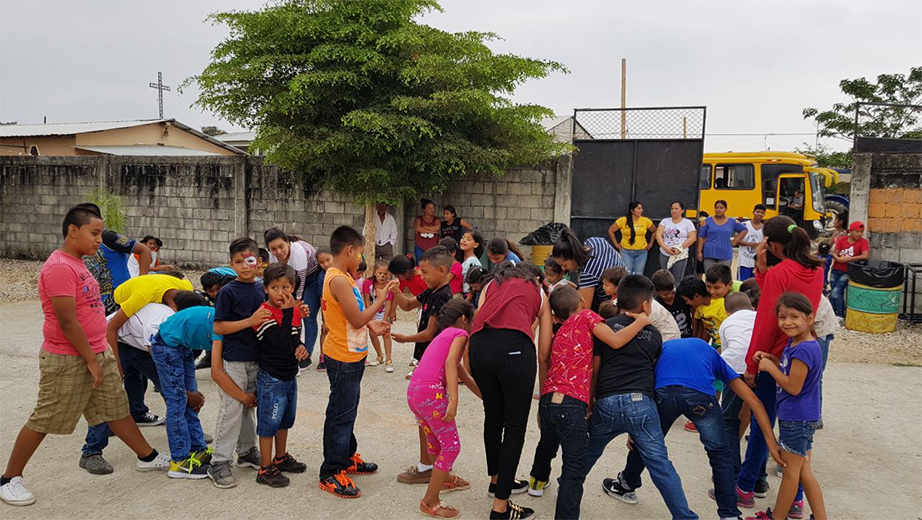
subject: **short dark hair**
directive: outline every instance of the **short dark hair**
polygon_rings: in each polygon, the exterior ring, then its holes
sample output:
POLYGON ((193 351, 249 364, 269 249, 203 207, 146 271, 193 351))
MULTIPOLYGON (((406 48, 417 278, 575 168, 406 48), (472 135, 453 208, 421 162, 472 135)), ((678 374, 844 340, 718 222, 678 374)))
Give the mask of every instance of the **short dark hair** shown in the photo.
POLYGON ((333 255, 339 255, 346 247, 353 246, 359 247, 364 245, 365 241, 363 235, 352 227, 343 225, 339 227, 331 234, 330 241, 330 250, 333 255))
POLYGON ((261 248, 258 248, 258 255, 261 261, 264 261, 268 263, 270 259, 270 255, 269 251, 264 248, 259 247, 261 248))
POLYGON ((636 274, 625 276, 620 282, 618 288, 618 308, 627 311, 635 311, 640 309, 643 303, 651 301, 654 297, 655 289, 652 282, 644 276, 636 274))
POLYGON ((258 245, 255 240, 248 237, 242 237, 234 240, 230 243, 229 250, 230 258, 239 253, 249 253, 258 254, 258 245))
POLYGON ((779 297, 775 309, 775 313, 777 314, 781 307, 784 307, 798 311, 806 315, 815 314, 812 303, 810 301, 804 294, 797 292, 786 292, 779 297))
POLYGON ((453 205, 447 205, 443 207, 444 212, 445 211, 446 211, 450 212, 456 219, 458 216, 457 212, 455 209, 453 205))
POLYGON ((217 272, 208 271, 201 276, 200 281, 202 288, 207 291, 210 288, 216 285, 221 286, 223 281, 223 276, 217 272))
POLYGON ((682 279, 678 285, 677 292, 681 297, 692 299, 698 296, 709 296, 705 282, 693 275, 689 275, 682 279))
POLYGON ((438 245, 427 250, 420 258, 420 263, 425 262, 437 267, 444 267, 449 270, 454 262, 454 258, 450 250, 446 246, 438 245))
POLYGON ((714 206, 716 207, 719 204, 723 206, 726 209, 728 209, 728 205, 726 200, 720 199, 719 199, 715 202, 714 206))
POLYGON ((293 285, 297 282, 297 275, 294 269, 290 265, 280 263, 273 263, 266 268, 263 275, 263 285, 267 286, 272 282, 280 279, 285 278, 293 285))
POLYGON ((413 270, 416 264, 412 258, 408 256, 396 256, 388 263, 388 271, 395 275, 403 275, 413 270))
POLYGON ((545 272, 551 271, 557 274, 563 274, 563 270, 557 262, 549 255, 545 260, 544 267, 545 265, 545 272))
POLYGON ((173 298, 174 303, 178 312, 191 307, 204 306, 209 306, 208 300, 203 296, 193 291, 177 291, 173 298))
POLYGON ((94 219, 101 219, 101 217, 98 213, 81 205, 70 208, 66 214, 62 226, 62 232, 63 238, 67 238, 69 226, 73 225, 79 228, 89 224, 94 219))
POLYGON ((475 284, 484 282, 487 277, 487 272, 482 266, 476 266, 469 269, 466 280, 465 281, 469 284, 475 284))
POLYGON ((727 314, 731 314, 740 310, 752 310, 752 303, 748 295, 739 291, 738 293, 732 293, 727 296, 724 303, 727 314))
POLYGON ((321 246, 316 248, 316 253, 315 255, 319 257, 319 255, 323 254, 327 254, 332 256, 332 252, 330 248, 325 246, 321 246))
POLYGON ((720 282, 726 285, 732 284, 732 273, 730 267, 724 264, 715 264, 707 269, 705 277, 706 282, 714 284, 720 282))
POLYGON ((158 247, 163 247, 163 243, 162 240, 155 236, 151 235, 145 235, 140 241, 141 243, 145 243, 151 240, 154 240, 158 247))
POLYGON ((509 250, 508 243, 506 239, 498 237, 494 237, 488 242, 487 246, 487 250, 489 254, 497 255, 502 254, 507 254, 509 250))
POLYGON ((605 270, 602 274, 602 280, 610 283, 616 286, 618 286, 623 279, 628 275, 628 271, 623 267, 613 267, 605 270))
POLYGON ((676 282, 672 273, 666 269, 661 269, 654 272, 651 277, 651 281, 654 285, 656 291, 670 291, 675 290, 676 282))
POLYGON ((615 305, 611 300, 607 300, 602 302, 599 306, 599 314, 602 318, 607 319, 612 318, 618 315, 618 309, 615 305))
POLYGON ((566 320, 578 310, 581 299, 578 291, 570 286, 565 286, 559 288, 552 292, 549 298, 551 309, 555 316, 562 320, 566 320))
POLYGON ((81 203, 74 206, 74 208, 79 208, 88 210, 92 212, 101 218, 102 218, 102 213, 100 208, 97 204, 88 202, 86 203, 81 203))
POLYGON ((759 210, 766 211, 767 211, 767 207, 763 204, 760 203, 755 205, 753 210, 754 212, 759 210))
POLYGON ((446 236, 439 241, 438 245, 447 248, 455 256, 459 251, 459 245, 457 241, 452 237, 446 236))
POLYGON ((829 254, 831 247, 831 245, 827 242, 823 242, 818 245, 818 254, 825 256, 825 255, 829 254))

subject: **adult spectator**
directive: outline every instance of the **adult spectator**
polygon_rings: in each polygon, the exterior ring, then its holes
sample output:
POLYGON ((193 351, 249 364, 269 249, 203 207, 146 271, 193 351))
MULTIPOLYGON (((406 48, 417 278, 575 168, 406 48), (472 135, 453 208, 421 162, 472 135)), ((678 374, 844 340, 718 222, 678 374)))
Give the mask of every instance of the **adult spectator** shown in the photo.
POLYGON ((715 215, 707 218, 705 222, 698 231, 697 243, 697 258, 699 262, 703 262, 705 272, 714 264, 721 263, 731 267, 733 255, 732 241, 735 233, 739 233, 735 239, 740 240, 746 235, 747 229, 745 225, 726 215, 727 203, 723 200, 717 200, 714 207, 715 215))
POLYGON ((316 250, 312 245, 296 236, 286 234, 278 228, 270 228, 263 233, 266 246, 270 253, 269 263, 279 263, 286 264, 293 268, 297 275, 295 298, 304 301, 309 307, 309 316, 303 319, 303 324, 305 332, 305 343, 308 353, 308 358, 300 362, 301 369, 312 365, 311 357, 318 334, 317 316, 320 311, 320 288, 318 282, 320 271, 316 255, 316 250))
POLYGON ((621 256, 608 241, 600 237, 590 237, 584 245, 572 231, 567 227, 553 247, 551 256, 558 265, 565 271, 579 274, 578 290, 581 296, 592 309, 597 312, 602 301, 608 299, 603 287, 602 273, 609 268, 625 266, 621 256))
POLYGON ((684 278, 690 247, 696 242, 697 234, 694 224, 683 216, 685 205, 680 201, 673 201, 670 207, 671 218, 662 220, 656 231, 656 240, 660 247, 660 268, 669 270, 676 282, 684 278))
POLYGON ((515 475, 520 458, 530 411, 537 369, 537 358, 532 325, 542 312, 540 337, 544 339, 551 329, 548 303, 533 273, 527 267, 504 264, 482 290, 479 307, 471 332, 469 354, 471 373, 482 393, 484 412, 484 440, 488 473, 491 477, 489 492, 494 498, 492 518, 499 514, 503 518, 529 518, 534 514, 532 510, 515 505, 508 500, 512 492, 520 493, 527 490, 529 482, 516 479, 515 475))
POLYGON ((387 204, 378 204, 376 209, 378 220, 376 227, 375 244, 375 260, 383 259, 389 262, 393 258, 394 252, 394 246, 397 242, 398 238, 398 231, 395 218, 386 211, 387 204))
POLYGON ((444 221, 442 219, 440 231, 441 238, 450 237, 460 244, 461 238, 466 231, 474 229, 472 225, 457 215, 455 208, 451 205, 448 205, 443 208, 444 221))
POLYGON ((833 247, 839 239, 848 235, 847 227, 848 225, 848 213, 839 213, 835 215, 833 224, 834 228, 832 235, 827 242, 833 247))
POLYGON ((611 242, 620 253, 626 268, 630 274, 643 274, 649 250, 654 243, 647 241, 646 233, 656 234, 656 229, 650 219, 643 216, 643 205, 637 201, 630 201, 626 215, 615 221, 608 231, 611 242), (616 240, 616 233, 619 229, 621 233, 621 241, 616 240))
POLYGON ((433 201, 423 198, 421 204, 423 215, 417 216, 414 221, 415 235, 415 243, 414 254, 417 264, 425 251, 437 245, 440 238, 441 222, 435 215, 435 205, 433 201))
POLYGON ((869 259, 869 241, 862 237, 865 228, 863 222, 855 221, 848 226, 848 234, 839 238, 834 245, 831 251, 833 263, 830 273, 830 282, 831 290, 829 298, 836 315, 840 317, 845 317, 846 305, 845 293, 848 283, 848 264, 855 261, 869 259))

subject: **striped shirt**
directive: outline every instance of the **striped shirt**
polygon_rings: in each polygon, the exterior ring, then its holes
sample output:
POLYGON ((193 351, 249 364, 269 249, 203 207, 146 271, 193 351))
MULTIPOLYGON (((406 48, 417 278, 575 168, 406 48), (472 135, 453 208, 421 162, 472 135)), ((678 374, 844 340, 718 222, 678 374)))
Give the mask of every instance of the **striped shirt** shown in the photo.
POLYGON ((590 257, 586 265, 579 269, 579 276, 578 289, 594 287, 597 300, 602 301, 609 298, 604 292, 602 280, 602 273, 609 268, 624 266, 620 255, 606 239, 599 237, 591 237, 584 243, 589 249, 590 257))

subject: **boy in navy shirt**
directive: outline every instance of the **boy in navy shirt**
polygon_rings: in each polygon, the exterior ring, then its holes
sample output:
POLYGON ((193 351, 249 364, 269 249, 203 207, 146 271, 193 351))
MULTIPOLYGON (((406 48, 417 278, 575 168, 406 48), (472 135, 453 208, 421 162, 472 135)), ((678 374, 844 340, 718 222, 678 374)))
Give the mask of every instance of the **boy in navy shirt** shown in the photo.
MULTIPOLYGON (((718 379, 728 383, 734 392, 749 405, 769 443, 769 450, 773 457, 780 462, 780 455, 766 411, 757 397, 734 370, 703 340, 696 338, 685 338, 665 342, 655 369, 655 382, 660 426, 664 437, 678 417, 683 415, 694 423, 708 456, 713 472, 714 488, 708 494, 718 502, 718 515, 720 519, 740 517, 741 513, 737 507, 732 455, 726 436, 722 413, 713 384, 718 379)), ((641 486, 641 474, 645 466, 636 448, 629 453, 625 469, 615 479, 605 479, 602 484, 608 494, 627 503, 637 504, 635 490, 641 486)))
POLYGON ((259 265, 258 246, 253 239, 239 237, 230 244, 230 263, 238 278, 221 288, 216 298, 214 333, 223 336, 223 342, 215 342, 212 352, 211 376, 221 391, 221 402, 218 415, 213 458, 208 473, 217 488, 231 488, 237 485, 230 468, 233 454, 236 446, 238 467, 260 468, 261 458, 256 443, 256 385, 259 371, 257 339, 254 327, 271 317, 271 311, 260 307, 265 300, 265 294, 261 283, 255 281, 259 265))

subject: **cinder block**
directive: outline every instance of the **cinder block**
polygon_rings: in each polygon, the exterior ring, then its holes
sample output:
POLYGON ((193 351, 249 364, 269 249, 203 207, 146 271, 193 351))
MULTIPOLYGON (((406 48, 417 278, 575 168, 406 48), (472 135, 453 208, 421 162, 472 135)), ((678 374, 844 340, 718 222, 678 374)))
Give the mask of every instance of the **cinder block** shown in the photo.
MULTIPOLYGON (((899 203, 889 203, 884 205, 884 216, 887 218, 901 218, 901 209, 899 203)), ((897 198, 893 200, 899 200, 897 198)))
POLYGON ((906 203, 922 203, 922 189, 903 189, 901 193, 901 202, 906 203))
POLYGON ((899 253, 899 263, 918 263, 922 262, 922 249, 901 249, 899 253))
POLYGON ((918 219, 922 218, 922 203, 905 203, 905 202, 900 205, 900 217, 906 219, 918 219))
POLYGON ((324 213, 331 213, 342 214, 344 211, 344 204, 341 202, 324 202, 323 209, 324 213))
POLYGON ((905 233, 922 233, 922 220, 915 218, 900 219, 899 231, 905 233))
POLYGON ((887 204, 883 202, 870 202, 868 209, 868 215, 869 219, 877 217, 878 218, 885 218, 885 211, 887 204))

